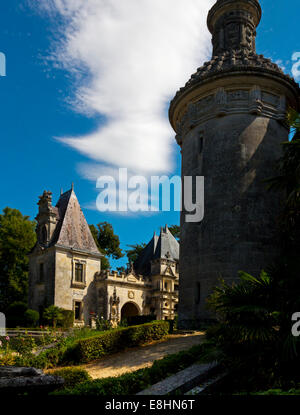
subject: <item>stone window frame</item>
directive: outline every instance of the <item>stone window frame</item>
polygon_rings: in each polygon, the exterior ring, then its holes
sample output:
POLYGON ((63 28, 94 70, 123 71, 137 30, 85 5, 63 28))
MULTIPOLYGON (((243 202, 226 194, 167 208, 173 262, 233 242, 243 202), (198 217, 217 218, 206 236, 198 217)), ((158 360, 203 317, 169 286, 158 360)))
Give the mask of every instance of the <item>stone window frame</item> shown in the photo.
POLYGON ((74 321, 77 322, 82 322, 84 319, 83 307, 84 305, 82 300, 74 299, 73 300, 73 305, 74 317, 74 321), (80 318, 78 319, 76 319, 76 308, 75 310, 76 303, 80 303, 80 308, 79 312, 80 314, 80 318))
POLYGON ((77 258, 73 258, 72 263, 72 287, 81 288, 85 288, 86 286, 86 274, 87 262, 84 260, 79 259, 77 258), (83 267, 83 280, 82 282, 78 281, 76 281, 76 264, 81 264, 83 267))

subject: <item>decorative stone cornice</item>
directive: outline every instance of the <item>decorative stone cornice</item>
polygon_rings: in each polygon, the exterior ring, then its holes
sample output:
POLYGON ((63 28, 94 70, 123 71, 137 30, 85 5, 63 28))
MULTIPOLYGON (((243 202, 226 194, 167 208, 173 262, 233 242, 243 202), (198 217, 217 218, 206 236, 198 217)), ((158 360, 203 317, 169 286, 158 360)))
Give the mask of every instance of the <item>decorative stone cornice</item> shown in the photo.
POLYGON ((254 114, 263 116, 281 121, 285 121, 286 105, 286 99, 284 95, 278 95, 272 92, 264 90, 263 91, 259 85, 255 85, 251 88, 242 87, 234 89, 221 87, 216 89, 213 93, 202 98, 195 102, 189 104, 185 113, 177 123, 176 127, 177 135, 176 137, 178 144, 182 145, 182 137, 198 125, 204 122, 217 117, 221 117, 230 114, 254 114))
MULTIPOLYGON (((208 14, 208 26, 213 35, 213 43, 214 49, 212 59, 207 62, 194 73, 186 84, 176 94, 170 105, 169 113, 170 121, 177 133, 176 124, 180 121, 178 114, 183 115, 182 103, 189 101, 186 97, 195 95, 194 91, 197 90, 200 97, 204 85, 214 84, 216 80, 231 77, 238 78, 252 76, 265 78, 258 82, 263 85, 264 79, 272 80, 283 85, 282 89, 289 89, 289 94, 293 96, 292 100, 298 104, 300 93, 299 85, 290 76, 285 74, 275 63, 261 55, 255 53, 255 29, 261 18, 261 9, 258 0, 218 0, 208 14)), ((217 115, 226 115, 230 110, 226 103, 219 100, 226 99, 219 90, 215 100, 217 115)), ((257 103, 252 107, 252 111, 265 115, 271 113, 268 109, 264 113, 264 106, 257 103)), ((277 112, 271 111, 277 120, 282 118, 282 111, 276 108, 277 112)), ((232 112, 237 111, 233 107, 232 112)))

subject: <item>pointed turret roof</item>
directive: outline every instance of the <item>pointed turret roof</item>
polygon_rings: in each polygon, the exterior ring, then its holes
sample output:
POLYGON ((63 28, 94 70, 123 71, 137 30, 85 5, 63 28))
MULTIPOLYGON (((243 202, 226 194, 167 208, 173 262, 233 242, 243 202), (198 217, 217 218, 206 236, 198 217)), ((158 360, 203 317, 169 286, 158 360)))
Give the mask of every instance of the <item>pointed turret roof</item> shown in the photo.
POLYGON ((179 244, 178 242, 169 230, 167 225, 163 228, 161 228, 160 234, 158 237, 154 232, 154 235, 150 241, 140 254, 138 258, 134 263, 134 267, 137 273, 146 275, 150 273, 151 267, 151 261, 157 259, 167 259, 175 261, 179 261, 179 244))
POLYGON ((64 193, 62 193, 56 205, 57 213, 57 224, 50 243, 50 246, 57 245, 75 249, 88 252, 95 254, 100 254, 85 218, 72 185, 72 189, 64 193))

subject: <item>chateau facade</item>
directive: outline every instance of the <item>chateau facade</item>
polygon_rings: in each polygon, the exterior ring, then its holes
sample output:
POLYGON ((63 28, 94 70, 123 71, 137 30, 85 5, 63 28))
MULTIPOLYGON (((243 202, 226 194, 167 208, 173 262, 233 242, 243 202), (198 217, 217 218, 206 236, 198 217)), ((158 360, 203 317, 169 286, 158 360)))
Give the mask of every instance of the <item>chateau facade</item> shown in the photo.
POLYGON ((205 63, 176 94, 170 105, 169 117, 182 153, 182 176, 205 176, 205 212, 203 221, 198 223, 185 222, 186 211, 181 213, 181 232, 179 322, 179 327, 192 327, 212 317, 206 308, 206 299, 221 277, 228 283, 237 282, 240 269, 256 276, 280 254, 280 245, 276 225, 280 210, 281 194, 267 192, 264 180, 276 176, 276 161, 281 157, 281 143, 288 140, 289 128, 286 122, 286 111, 289 106, 299 111, 299 85, 270 60, 256 53, 256 29, 261 19, 262 11, 258 0, 218 0, 209 12, 207 22, 212 38, 213 51, 211 60, 205 63))
POLYGON ((68 310, 74 310, 75 326, 90 325, 96 317, 107 319, 115 323, 129 316, 153 314, 158 319, 173 319, 177 311, 179 276, 178 272, 179 250, 179 244, 167 228, 162 228, 159 236, 155 235, 140 255, 138 260, 124 273, 119 273, 112 271, 101 271, 101 254, 97 247, 84 216, 73 188, 61 194, 56 206, 52 206, 52 193, 45 191, 38 202, 39 212, 36 218, 37 222, 37 243, 29 257, 29 307, 42 313, 45 307, 52 305, 68 310))

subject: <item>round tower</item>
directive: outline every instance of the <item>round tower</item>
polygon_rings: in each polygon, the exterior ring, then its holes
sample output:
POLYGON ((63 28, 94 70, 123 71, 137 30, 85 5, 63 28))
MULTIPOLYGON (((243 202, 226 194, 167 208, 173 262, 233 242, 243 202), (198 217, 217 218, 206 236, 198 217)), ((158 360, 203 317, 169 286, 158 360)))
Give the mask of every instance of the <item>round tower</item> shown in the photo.
POLYGON ((289 128, 285 121, 287 107, 299 108, 299 86, 292 78, 284 74, 276 64, 256 53, 255 40, 257 27, 261 18, 261 8, 258 0, 218 0, 208 14, 208 28, 212 34, 213 54, 212 59, 204 64, 176 94, 170 105, 169 115, 171 124, 177 134, 176 139, 181 148, 182 156, 182 176, 204 176, 205 186, 205 204, 204 219, 199 223, 189 223, 185 221, 185 211, 181 215, 179 321, 180 327, 190 327, 210 317, 205 305, 205 300, 220 278, 232 282, 238 279, 238 271, 242 270, 257 276, 279 253, 279 242, 276 235, 276 222, 280 208, 280 195, 266 191, 264 180, 276 175, 276 161, 281 155, 280 143, 288 139, 289 128))

